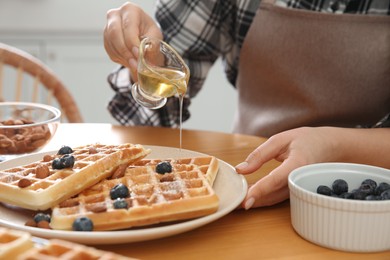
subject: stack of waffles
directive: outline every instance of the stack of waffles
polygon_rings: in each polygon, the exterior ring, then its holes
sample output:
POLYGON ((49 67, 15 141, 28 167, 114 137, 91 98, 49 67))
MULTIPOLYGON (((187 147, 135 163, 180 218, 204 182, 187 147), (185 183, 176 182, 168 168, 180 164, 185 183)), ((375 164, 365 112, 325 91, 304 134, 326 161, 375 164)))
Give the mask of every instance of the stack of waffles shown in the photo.
POLYGON ((14 230, 0 227, 0 259, 34 260, 65 259, 97 259, 112 260, 116 259, 118 260, 133 259, 135 258, 130 258, 110 252, 96 249, 96 248, 62 240, 57 239, 47 240, 39 240, 41 243, 35 243, 33 237, 27 232, 14 230))
POLYGON ((174 159, 144 159, 151 151, 142 146, 133 144, 109 145, 94 144, 71 149, 71 154, 74 158, 74 165, 56 170, 54 161, 65 155, 59 154, 47 155, 39 161, 26 165, 0 171, 0 201, 9 204, 36 211, 51 210, 50 228, 60 230, 75 230, 75 223, 82 218, 90 220, 94 230, 116 230, 171 221, 175 221, 194 218, 214 213, 218 210, 219 204, 218 198, 212 187, 218 171, 218 160, 211 156, 202 156, 190 158, 174 159), (161 162, 168 163, 171 168, 169 172, 162 173, 155 169, 161 162), (113 196, 112 190, 121 185, 129 193, 121 196, 113 196))
POLYGON ((123 164, 129 164, 145 157, 150 151, 139 145, 128 144, 120 145, 103 145, 98 144, 84 146, 73 149, 72 155, 74 159, 74 166, 60 169, 53 169, 53 160, 63 157, 63 154, 46 155, 39 161, 25 165, 0 171, 0 201, 24 208, 35 210, 45 210, 54 206, 60 202, 73 196, 85 189, 108 177, 117 167, 123 164))

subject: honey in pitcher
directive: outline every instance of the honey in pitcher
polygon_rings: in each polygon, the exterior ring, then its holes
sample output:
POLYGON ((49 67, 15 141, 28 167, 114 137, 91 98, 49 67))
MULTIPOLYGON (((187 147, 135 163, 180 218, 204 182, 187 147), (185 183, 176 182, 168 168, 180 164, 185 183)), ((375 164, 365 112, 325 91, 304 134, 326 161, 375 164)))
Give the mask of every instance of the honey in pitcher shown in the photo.
POLYGON ((138 72, 138 79, 141 87, 141 91, 145 93, 150 97, 153 97, 157 99, 171 97, 178 93, 179 99, 180 115, 180 134, 179 138, 180 142, 180 150, 182 146, 182 124, 183 102, 184 96, 187 90, 187 85, 189 77, 189 74, 182 71, 161 67, 157 67, 152 70, 146 70, 138 72))
POLYGON ((182 71, 166 68, 159 67, 152 70, 154 71, 149 70, 139 71, 138 75, 140 84, 142 91, 151 96, 158 98, 164 98, 173 96, 176 94, 182 96, 186 93, 187 87, 188 76, 182 71))

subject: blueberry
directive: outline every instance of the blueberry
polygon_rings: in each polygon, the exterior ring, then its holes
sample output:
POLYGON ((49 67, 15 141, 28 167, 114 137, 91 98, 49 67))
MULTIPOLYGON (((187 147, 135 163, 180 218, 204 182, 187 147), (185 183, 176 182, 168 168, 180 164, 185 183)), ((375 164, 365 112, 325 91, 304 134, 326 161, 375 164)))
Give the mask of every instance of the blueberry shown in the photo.
POLYGON ((332 189, 327 186, 323 185, 321 185, 317 187, 317 193, 320 194, 328 196, 331 196, 332 194, 332 189))
POLYGON ((52 168, 55 169, 61 169, 62 165, 61 167, 61 162, 59 158, 57 158, 53 160, 52 163, 52 168))
POLYGON ((366 183, 362 183, 359 188, 360 191, 364 192, 368 195, 374 194, 375 188, 372 186, 366 183))
POLYGON ((382 200, 382 197, 377 195, 367 195, 365 198, 365 200, 382 200))
POLYGON ((69 154, 65 155, 61 158, 64 162, 63 163, 65 168, 72 168, 74 166, 75 160, 74 156, 72 155, 67 155, 69 154))
POLYGON ((92 231, 93 229, 93 224, 92 220, 86 217, 82 217, 75 219, 75 221, 73 222, 72 229, 75 231, 92 231))
POLYGON ((390 189, 385 190, 384 192, 382 192, 380 196, 382 200, 390 200, 390 189))
POLYGON ((62 158, 57 158, 53 160, 52 164, 52 168, 54 169, 58 169, 71 168, 74 166, 75 160, 74 156, 72 155, 66 154, 61 157, 62 158))
POLYGON ((171 173, 172 171, 172 166, 168 161, 164 161, 159 163, 156 165, 156 172, 160 174, 171 173))
POLYGON ((356 190, 355 190, 352 192, 353 196, 354 199, 357 200, 365 200, 365 199, 367 195, 368 194, 358 189, 356 190))
POLYGON ((376 188, 375 191, 375 195, 380 195, 386 190, 390 189, 390 184, 384 182, 380 183, 376 188))
POLYGON ((112 200, 115 200, 119 198, 124 198, 129 197, 130 194, 129 191, 128 187, 121 183, 116 185, 110 190, 110 196, 112 200))
POLYGON ((62 146, 59 150, 57 154, 60 155, 70 154, 74 152, 73 151, 71 147, 67 146, 62 146))
POLYGON ((374 180, 370 179, 367 179, 365 180, 360 184, 364 185, 362 184, 367 184, 371 186, 374 191, 377 186, 377 184, 374 180))
POLYGON ((37 223, 41 221, 46 221, 50 223, 51 219, 49 214, 42 213, 38 213, 33 217, 35 218, 33 218, 36 223, 37 223))
POLYGON ((335 194, 339 195, 343 193, 348 192, 348 185, 346 181, 342 179, 338 179, 334 181, 332 185, 332 189, 335 194))
POLYGON ((354 199, 354 197, 353 193, 348 192, 344 192, 346 193, 343 193, 337 197, 344 199, 354 199))
POLYGON ((128 204, 126 200, 119 198, 115 200, 113 204, 114 208, 117 209, 126 209, 128 208, 128 204))

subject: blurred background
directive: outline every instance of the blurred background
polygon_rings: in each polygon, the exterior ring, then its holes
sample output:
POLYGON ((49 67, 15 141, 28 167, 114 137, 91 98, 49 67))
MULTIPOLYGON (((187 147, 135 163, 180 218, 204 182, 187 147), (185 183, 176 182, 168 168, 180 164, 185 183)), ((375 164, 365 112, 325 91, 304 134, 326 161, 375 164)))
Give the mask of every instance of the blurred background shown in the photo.
MULTIPOLYGON (((8 44, 29 52, 41 60, 53 70, 70 90, 79 106, 85 122, 92 123, 117 123, 107 111, 106 106, 113 93, 106 80, 107 76, 117 65, 108 58, 103 46, 102 33, 106 20, 106 13, 109 9, 118 7, 127 1, 112 0, 0 0, 0 42, 8 44)), ((218 61, 211 70, 203 90, 192 102, 191 111, 191 117, 183 126, 188 129, 194 129, 230 132, 236 106, 236 91, 227 81, 223 72, 222 62, 218 61)), ((133 2, 139 5, 148 13, 153 16, 154 10, 154 0, 138 0, 133 2)))

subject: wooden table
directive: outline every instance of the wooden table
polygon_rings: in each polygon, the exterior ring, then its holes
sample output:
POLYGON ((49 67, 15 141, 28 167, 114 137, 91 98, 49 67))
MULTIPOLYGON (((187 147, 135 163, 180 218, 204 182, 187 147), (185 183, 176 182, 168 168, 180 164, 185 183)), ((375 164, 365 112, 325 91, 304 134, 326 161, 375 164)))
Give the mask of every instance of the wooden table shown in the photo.
MULTIPOLYGON (((221 219, 189 232, 169 237, 148 241, 114 245, 98 245, 94 247, 141 259, 233 259, 278 259, 282 258, 295 259, 390 259, 390 251, 372 254, 356 254, 332 250, 315 245, 301 238, 291 227, 289 201, 274 206, 247 210, 236 210, 221 219)), ((57 134, 44 150, 57 149, 59 145, 72 145, 85 144, 93 142, 110 143, 122 143, 126 142, 175 147, 179 147, 179 130, 166 128, 134 127, 113 126, 108 124, 62 124, 59 128, 57 134)), ((234 166, 243 161, 250 152, 266 140, 260 137, 215 132, 183 130, 183 148, 212 155, 234 166)), ((278 165, 278 163, 273 161, 261 168, 258 172, 246 177, 249 185, 278 165)))

